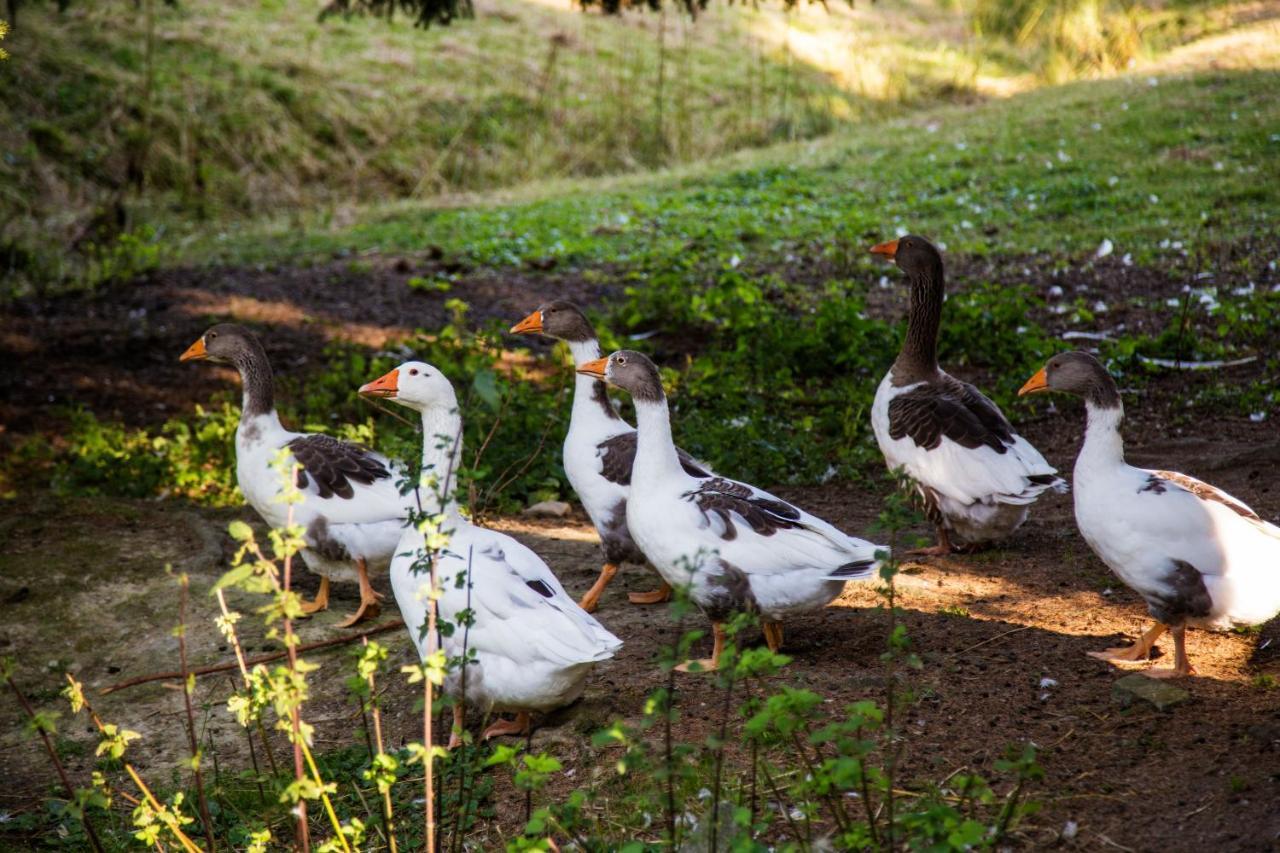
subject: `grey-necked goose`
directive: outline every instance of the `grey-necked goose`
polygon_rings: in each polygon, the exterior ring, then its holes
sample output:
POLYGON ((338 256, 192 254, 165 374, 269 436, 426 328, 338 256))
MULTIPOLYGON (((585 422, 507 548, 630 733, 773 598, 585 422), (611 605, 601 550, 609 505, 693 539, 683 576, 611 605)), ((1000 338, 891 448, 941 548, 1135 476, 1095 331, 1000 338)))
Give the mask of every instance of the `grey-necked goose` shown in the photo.
MULTIPOLYGON (((637 445, 636 432, 613 408, 603 381, 579 373, 576 381, 569 429, 563 447, 563 465, 568 478, 600 537, 605 561, 597 581, 579 602, 583 609, 593 613, 604 590, 622 563, 645 564, 646 558, 631 537, 626 520, 630 484, 637 445)), ((510 329, 513 334, 542 334, 567 343, 577 368, 601 356, 599 341, 592 324, 578 306, 566 301, 552 301, 544 304, 510 329)), ((628 594, 632 604, 655 604, 668 600, 672 589, 664 582, 658 591, 628 594)), ((711 473, 684 451, 677 449, 683 469, 693 477, 710 477, 711 473)))
MULTIPOLYGON (((437 557, 438 615, 458 628, 442 638, 426 634, 430 571, 417 565, 425 546, 424 533, 414 526, 404 529, 390 571, 393 591, 409 632, 424 659, 443 643, 449 659, 458 660, 469 650, 473 655, 466 672, 466 702, 488 710, 516 712, 515 721, 496 720, 483 736, 526 733, 531 726, 530 712, 545 712, 577 700, 594 663, 610 658, 622 643, 569 597, 551 570, 533 551, 507 535, 475 525, 460 513, 454 497, 458 464, 461 457, 461 419, 453 386, 433 365, 409 361, 361 388, 359 393, 386 398, 420 412, 423 430, 422 477, 431 487, 418 489, 423 511, 435 518, 448 541, 437 557), (465 630, 458 623, 465 609, 474 617, 465 630)), ((455 698, 453 746, 457 744, 463 723, 463 674, 455 667, 446 678, 444 688, 455 698)))
POLYGON ((322 577, 315 599, 303 606, 304 612, 311 613, 328 608, 330 578, 358 581, 361 600, 358 610, 341 625, 348 627, 380 613, 379 597, 368 580, 368 571, 387 568, 407 517, 408 505, 398 488, 396 472, 387 458, 359 445, 322 434, 295 433, 284 428, 275 408, 272 370, 262 344, 252 332, 234 323, 213 325, 182 354, 180 361, 205 360, 232 365, 240 372, 243 389, 242 410, 236 434, 236 480, 247 501, 271 527, 285 527, 290 506, 277 500, 284 484, 274 465, 278 454, 285 449, 301 469, 298 484, 304 499, 293 507, 295 524, 303 528, 307 547, 301 553, 306 565, 322 577))
POLYGON ((698 662, 703 669, 716 669, 725 639, 721 624, 732 612, 749 611, 761 614, 767 646, 775 650, 782 644, 782 619, 823 607, 840 594, 846 581, 873 578, 886 549, 851 536, 763 490, 719 476, 709 478, 693 476, 686 471, 673 442, 667 401, 656 366, 643 354, 626 350, 580 365, 579 372, 608 382, 631 393, 637 413, 638 443, 627 507, 627 524, 635 542, 669 584, 688 588, 690 597, 714 623, 715 641, 712 658, 698 662))
POLYGON ((899 355, 877 390, 872 407, 872 428, 890 470, 902 470, 918 487, 930 518, 937 527, 938 544, 914 553, 941 555, 954 550, 953 538, 970 547, 1007 537, 1024 522, 1030 505, 1046 490, 1066 491, 1066 484, 1036 449, 1017 433, 996 405, 973 386, 954 378, 941 369, 937 360, 937 343, 944 298, 945 278, 942 257, 936 248, 923 237, 910 235, 872 247, 871 251, 892 260, 905 272, 911 287, 907 330, 899 355))
POLYGON ((1083 397, 1087 414, 1084 440, 1075 465, 1073 483, 1075 514, 1080 532, 1097 555, 1130 587, 1142 596, 1155 623, 1133 646, 1090 653, 1097 658, 1117 662, 1146 661, 1157 639, 1167 630, 1174 636, 1175 652, 1173 667, 1146 670, 1147 676, 1168 677, 1194 673, 1185 649, 1185 626, 1216 628, 1260 624, 1280 613, 1280 528, 1263 521, 1247 504, 1218 489, 1181 473, 1135 468, 1125 463, 1120 428, 1124 411, 1115 381, 1095 356, 1069 351, 1055 356, 1022 387, 1020 394, 1056 390, 1083 397))

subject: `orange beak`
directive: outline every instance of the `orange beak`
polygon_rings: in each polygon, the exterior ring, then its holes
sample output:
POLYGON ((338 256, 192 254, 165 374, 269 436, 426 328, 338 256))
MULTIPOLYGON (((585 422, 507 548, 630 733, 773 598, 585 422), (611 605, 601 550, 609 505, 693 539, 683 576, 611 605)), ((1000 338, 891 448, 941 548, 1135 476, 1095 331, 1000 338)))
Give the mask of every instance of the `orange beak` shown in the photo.
POLYGON ((359 388, 359 394, 375 397, 388 398, 395 397, 398 391, 398 369, 393 369, 380 378, 365 384, 359 388))
POLYGON ((899 240, 895 239, 890 241, 884 242, 873 246, 870 250, 871 253, 881 255, 889 259, 895 258, 899 240))
POLYGON ((510 334, 528 334, 539 333, 543 331, 542 322, 542 314, 540 310, 536 310, 530 314, 510 329, 510 334))
POLYGON ((577 370, 578 373, 595 377, 601 379, 606 378, 606 370, 609 358, 605 356, 581 365, 577 370))
POLYGON ((180 362, 185 362, 191 360, 200 360, 207 359, 208 355, 203 336, 189 346, 186 350, 180 357, 180 362))
POLYGON ((1045 368, 1041 368, 1022 386, 1018 393, 1021 396, 1032 393, 1050 390, 1049 387, 1045 368))

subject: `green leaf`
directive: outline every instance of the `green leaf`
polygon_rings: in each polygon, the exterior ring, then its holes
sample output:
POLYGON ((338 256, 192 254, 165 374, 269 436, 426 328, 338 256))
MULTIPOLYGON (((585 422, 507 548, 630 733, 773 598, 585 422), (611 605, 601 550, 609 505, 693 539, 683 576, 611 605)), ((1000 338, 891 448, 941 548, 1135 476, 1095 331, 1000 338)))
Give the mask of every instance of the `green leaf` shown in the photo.
POLYGON ((496 374, 491 370, 480 370, 474 376, 472 386, 474 391, 490 410, 496 411, 500 404, 500 395, 497 385, 496 374))

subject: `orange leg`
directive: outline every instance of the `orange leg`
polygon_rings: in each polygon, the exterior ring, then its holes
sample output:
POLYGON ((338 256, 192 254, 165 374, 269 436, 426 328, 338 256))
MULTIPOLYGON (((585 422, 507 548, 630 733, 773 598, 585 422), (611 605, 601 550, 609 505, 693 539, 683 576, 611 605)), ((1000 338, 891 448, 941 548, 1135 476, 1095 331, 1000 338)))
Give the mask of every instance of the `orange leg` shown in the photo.
POLYGON ((950 540, 947 529, 942 525, 938 525, 937 530, 938 543, 933 546, 905 551, 906 556, 946 556, 951 554, 955 550, 950 540))
POLYGON ((712 657, 708 659, 702 659, 685 662, 675 667, 676 671, 685 672, 706 672, 715 671, 718 667, 720 657, 723 651, 726 636, 722 623, 713 623, 714 640, 712 657))
POLYGON ((783 642, 783 634, 782 623, 777 621, 773 622, 763 622, 762 628, 767 646, 773 652, 779 651, 783 642))
POLYGON ((303 613, 308 616, 328 608, 329 598, 329 590, 330 582, 328 576, 321 576, 320 585, 314 598, 309 602, 303 602, 302 607, 303 613))
POLYGON ((604 563, 601 572, 594 584, 583 597, 579 603, 580 607, 588 613, 594 612, 597 608, 599 599, 609 583, 618 571, 617 565, 610 563, 604 563))
POLYGON ((460 699, 453 709, 453 724, 448 745, 448 749, 452 750, 462 744, 462 735, 465 731, 464 722, 464 709, 462 701, 460 699))
POLYGON ((359 607, 355 613, 341 623, 339 627, 351 627, 367 619, 375 618, 380 614, 381 608, 379 600, 383 597, 374 590, 369 581, 366 562, 363 558, 356 562, 357 568, 361 601, 359 607))
POLYGON ((1190 663, 1185 649, 1185 635, 1186 629, 1185 624, 1169 628, 1174 640, 1175 650, 1175 659, 1172 668, 1153 668, 1145 670, 1142 674, 1154 678, 1169 678, 1192 675, 1196 672, 1190 663))
POLYGON ((1167 630, 1167 625, 1156 622, 1131 646, 1112 648, 1097 652, 1087 652, 1089 656, 1109 662, 1142 662, 1148 660, 1151 651, 1159 637, 1167 630))
POLYGON ((486 740, 496 736, 511 735, 523 735, 528 734, 531 728, 531 722, 530 713, 521 711, 517 714, 514 720, 510 721, 499 718, 485 730, 482 737, 486 740))
POLYGON ((670 600, 672 592, 672 587, 664 581, 658 589, 650 592, 640 593, 629 593, 628 598, 631 603, 637 605, 650 605, 663 603, 670 600))

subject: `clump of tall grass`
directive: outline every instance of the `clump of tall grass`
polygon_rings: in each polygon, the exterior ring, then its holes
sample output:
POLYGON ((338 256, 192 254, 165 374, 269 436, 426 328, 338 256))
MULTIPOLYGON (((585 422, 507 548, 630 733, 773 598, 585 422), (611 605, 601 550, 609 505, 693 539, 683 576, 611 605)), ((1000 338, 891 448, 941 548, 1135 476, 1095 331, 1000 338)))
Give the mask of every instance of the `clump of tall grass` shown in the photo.
POLYGON ((1143 5, 1132 0, 976 0, 969 18, 976 34, 1006 39, 1032 52, 1038 73, 1055 82, 1126 67, 1143 50, 1143 5))

